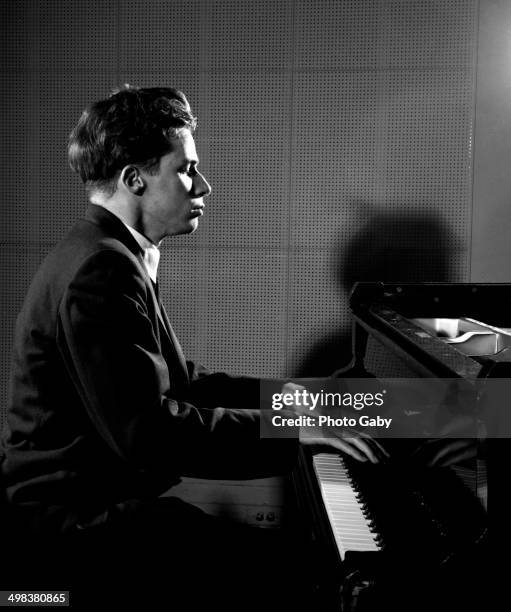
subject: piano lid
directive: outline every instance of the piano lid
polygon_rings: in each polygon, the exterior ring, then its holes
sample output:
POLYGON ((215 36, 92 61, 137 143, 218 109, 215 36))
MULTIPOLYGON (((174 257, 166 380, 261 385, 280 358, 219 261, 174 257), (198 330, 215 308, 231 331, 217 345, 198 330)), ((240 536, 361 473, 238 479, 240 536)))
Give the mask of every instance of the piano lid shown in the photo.
POLYGON ((420 284, 365 282, 355 284, 350 297, 350 306, 356 321, 370 334, 405 360, 420 376, 461 377, 468 381, 489 376, 511 377, 511 284, 476 284, 424 283, 420 284), (465 345, 460 339, 461 333, 471 333, 465 345))

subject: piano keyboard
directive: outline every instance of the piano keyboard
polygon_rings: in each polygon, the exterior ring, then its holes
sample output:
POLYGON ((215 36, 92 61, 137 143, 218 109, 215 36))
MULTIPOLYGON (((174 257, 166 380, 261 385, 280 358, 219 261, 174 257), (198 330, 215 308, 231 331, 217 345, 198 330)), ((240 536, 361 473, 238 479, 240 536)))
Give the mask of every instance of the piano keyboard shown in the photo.
POLYGON ((453 472, 457 475, 467 488, 475 494, 479 499, 486 511, 487 509, 487 499, 488 495, 487 484, 487 474, 486 461, 478 459, 476 470, 465 467, 456 465, 451 468, 453 472))
POLYGON ((327 512, 342 561, 348 551, 377 551, 381 549, 377 535, 371 529, 370 522, 362 505, 357 496, 342 458, 338 455, 324 453, 320 453, 313 456, 313 466, 319 483, 324 505, 327 512))

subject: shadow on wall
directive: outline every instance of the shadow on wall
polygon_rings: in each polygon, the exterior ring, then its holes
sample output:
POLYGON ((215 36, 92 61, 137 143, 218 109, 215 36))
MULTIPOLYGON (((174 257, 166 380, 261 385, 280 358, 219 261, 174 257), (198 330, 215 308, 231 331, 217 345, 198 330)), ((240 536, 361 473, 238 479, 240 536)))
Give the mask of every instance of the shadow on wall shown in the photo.
MULTIPOLYGON (((396 213, 372 212, 361 228, 347 244, 340 240, 333 250, 332 267, 332 276, 338 284, 340 304, 346 303, 353 285, 359 281, 407 282, 452 282, 460 276, 457 272, 457 264, 453 256, 460 252, 460 240, 448 232, 443 221, 436 214, 408 213, 397 218, 396 213)), ((310 349, 297 369, 296 377, 329 376, 333 371, 348 365, 352 357, 351 344, 351 329, 332 329, 322 338, 310 340, 310 349)), ((368 206, 357 205, 354 209, 360 211, 368 206)))

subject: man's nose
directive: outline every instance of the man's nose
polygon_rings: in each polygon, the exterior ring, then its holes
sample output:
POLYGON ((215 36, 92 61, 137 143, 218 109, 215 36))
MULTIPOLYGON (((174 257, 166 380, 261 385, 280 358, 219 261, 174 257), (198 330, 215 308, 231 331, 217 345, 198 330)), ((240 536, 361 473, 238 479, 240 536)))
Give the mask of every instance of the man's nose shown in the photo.
POLYGON ((211 186, 205 178, 200 172, 197 172, 194 182, 194 191, 196 196, 201 197, 205 197, 211 195, 211 186))

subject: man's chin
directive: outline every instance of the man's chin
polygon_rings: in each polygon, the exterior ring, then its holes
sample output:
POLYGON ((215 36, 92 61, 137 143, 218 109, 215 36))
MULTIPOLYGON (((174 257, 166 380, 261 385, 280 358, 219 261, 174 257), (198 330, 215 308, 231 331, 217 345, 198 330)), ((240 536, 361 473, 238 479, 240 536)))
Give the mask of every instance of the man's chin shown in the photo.
POLYGON ((190 221, 190 229, 185 233, 192 233, 196 231, 198 227, 199 223, 199 222, 198 218, 195 218, 190 221))
POLYGON ((184 235, 194 233, 198 227, 199 223, 197 217, 192 219, 188 220, 187 224, 182 226, 180 229, 168 234, 168 236, 184 235))

